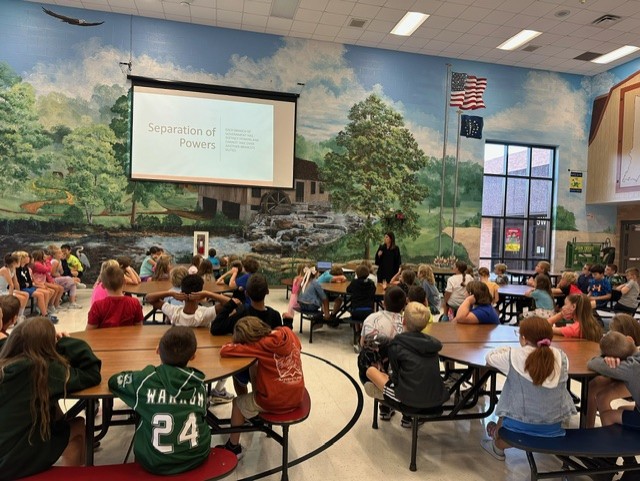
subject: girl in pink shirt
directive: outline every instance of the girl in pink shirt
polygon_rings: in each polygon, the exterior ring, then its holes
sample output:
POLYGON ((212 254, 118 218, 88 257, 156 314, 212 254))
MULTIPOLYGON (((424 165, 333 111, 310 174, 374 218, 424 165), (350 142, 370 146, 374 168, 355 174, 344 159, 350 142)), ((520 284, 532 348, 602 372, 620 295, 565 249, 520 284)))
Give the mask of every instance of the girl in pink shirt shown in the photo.
POLYGON ((553 333, 567 337, 580 338, 596 342, 599 342, 603 334, 602 328, 593 315, 589 298, 583 294, 574 294, 567 296, 562 311, 548 318, 548 322, 553 325, 553 333), (555 324, 561 320, 572 321, 574 322, 563 327, 556 327, 555 324))

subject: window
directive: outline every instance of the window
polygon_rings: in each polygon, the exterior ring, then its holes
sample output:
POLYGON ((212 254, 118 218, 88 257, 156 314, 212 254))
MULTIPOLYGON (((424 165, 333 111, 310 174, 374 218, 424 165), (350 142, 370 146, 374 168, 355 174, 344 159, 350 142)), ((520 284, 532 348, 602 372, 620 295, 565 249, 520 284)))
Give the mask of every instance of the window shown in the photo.
POLYGON ((255 188, 251 188, 251 197, 254 198, 261 198, 261 189, 259 188, 253 187, 255 188))
POLYGON ((324 184, 322 182, 318 182, 319 186, 319 194, 323 194, 325 193, 324 184))
POLYGON ((316 194, 316 183, 315 181, 311 181, 310 192, 311 196, 312 195, 316 194))
POLYGON ((551 225, 553 213, 553 197, 555 178, 555 164, 556 152, 554 147, 535 146, 487 142, 485 146, 481 232, 480 265, 491 268, 495 263, 504 262, 512 269, 532 269, 539 260, 549 260, 551 256, 551 225))

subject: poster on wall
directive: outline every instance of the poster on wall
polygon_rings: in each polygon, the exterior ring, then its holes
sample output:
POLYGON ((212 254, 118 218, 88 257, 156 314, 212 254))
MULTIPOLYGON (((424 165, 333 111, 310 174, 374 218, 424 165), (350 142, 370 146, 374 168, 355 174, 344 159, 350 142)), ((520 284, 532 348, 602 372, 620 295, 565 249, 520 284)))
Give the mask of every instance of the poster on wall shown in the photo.
POLYGON ((583 173, 580 171, 570 171, 570 175, 569 190, 572 193, 582 193, 583 187, 583 173))
POLYGON ((520 252, 521 246, 521 236, 522 232, 520 228, 507 228, 505 231, 506 240, 505 245, 505 252, 513 252, 515 253, 520 252))

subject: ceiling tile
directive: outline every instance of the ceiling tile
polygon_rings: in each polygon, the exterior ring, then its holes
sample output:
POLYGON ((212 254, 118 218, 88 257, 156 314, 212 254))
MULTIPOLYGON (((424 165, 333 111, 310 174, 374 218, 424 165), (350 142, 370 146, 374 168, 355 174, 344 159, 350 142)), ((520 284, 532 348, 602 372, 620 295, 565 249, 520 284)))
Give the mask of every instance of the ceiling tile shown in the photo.
POLYGON ((293 23, 293 20, 283 18, 275 17, 268 17, 267 29, 271 29, 286 30, 290 30, 293 23))
POLYGON ((242 20, 242 14, 241 12, 222 10, 217 10, 217 18, 219 22, 240 24, 242 20))
POLYGON ((316 27, 316 23, 314 22, 307 22, 298 20, 294 20, 293 25, 292 23, 291 29, 292 31, 301 32, 308 32, 313 33, 316 27))
POLYGON ((317 23, 320 19, 322 15, 322 12, 314 10, 298 8, 294 17, 295 20, 299 20, 317 23))
POLYGON ((269 17, 262 15, 257 15, 246 13, 244 13, 242 17, 242 22, 243 26, 251 26, 266 27, 269 17))
POLYGON ((247 13, 259 15, 266 15, 266 16, 270 15, 270 5, 271 4, 252 0, 245 0, 244 7, 244 12, 247 13))
POLYGON ((306 9, 324 11, 326 7, 330 0, 300 0, 300 2, 298 5, 298 9, 306 9))
POLYGON ((346 39, 355 40, 360 38, 364 31, 363 29, 345 27, 345 28, 340 29, 340 30, 337 36, 341 38, 346 39))
POLYGON ((340 31, 341 27, 330 25, 322 25, 322 24, 317 26, 314 32, 314 35, 334 36, 335 37, 338 33, 340 31))
POLYGON ((375 18, 378 20, 389 21, 396 23, 404 16, 407 12, 403 10, 382 7, 378 13, 375 18))
POLYGON ((463 33, 468 31, 474 26, 474 22, 469 21, 460 19, 454 19, 447 27, 447 29, 450 30, 463 33))
POLYGON ((344 15, 330 13, 324 12, 319 21, 320 24, 325 24, 330 25, 341 26, 345 25, 348 17, 344 15))
POLYGON ((242 12, 243 10, 244 0, 217 0, 217 8, 222 10, 242 12))
POLYGON ((326 12, 350 15, 354 7, 355 3, 354 1, 330 0, 325 9, 326 12))
POLYGON ((462 12, 458 17, 459 18, 465 20, 470 20, 474 22, 474 23, 481 20, 487 16, 487 15, 491 14, 492 10, 487 8, 483 8, 472 6, 462 12))
POLYGON ((368 19, 374 19, 381 7, 377 6, 370 5, 366 5, 359 3, 357 3, 351 12, 351 16, 368 19))
POLYGON ((393 28, 395 24, 394 22, 383 21, 379 20, 372 20, 369 24, 367 30, 372 30, 370 31, 389 33, 393 28))

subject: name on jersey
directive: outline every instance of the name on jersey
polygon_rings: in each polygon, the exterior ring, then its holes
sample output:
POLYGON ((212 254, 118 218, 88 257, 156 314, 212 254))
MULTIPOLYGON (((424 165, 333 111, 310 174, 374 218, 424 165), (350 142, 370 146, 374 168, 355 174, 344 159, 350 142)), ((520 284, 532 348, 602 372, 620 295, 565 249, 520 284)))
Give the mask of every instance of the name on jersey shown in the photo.
POLYGON ((147 405, 157 404, 164 405, 187 405, 197 406, 203 408, 205 407, 205 397, 203 393, 199 392, 195 394, 189 399, 177 399, 173 396, 167 393, 165 389, 147 389, 146 395, 147 405))

